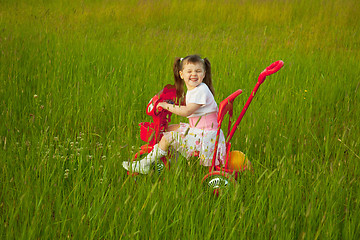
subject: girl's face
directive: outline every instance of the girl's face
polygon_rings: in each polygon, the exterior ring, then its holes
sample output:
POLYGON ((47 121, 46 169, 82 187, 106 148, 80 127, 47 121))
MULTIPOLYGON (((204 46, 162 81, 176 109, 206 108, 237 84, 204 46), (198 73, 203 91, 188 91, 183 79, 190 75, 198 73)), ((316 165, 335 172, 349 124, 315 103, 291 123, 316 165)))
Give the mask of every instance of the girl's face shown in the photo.
POLYGON ((200 63, 187 63, 185 62, 181 71, 179 71, 180 75, 180 77, 184 80, 185 84, 186 85, 188 90, 191 90, 195 88, 200 84, 201 84, 205 76, 205 70, 203 64, 199 62, 200 63))

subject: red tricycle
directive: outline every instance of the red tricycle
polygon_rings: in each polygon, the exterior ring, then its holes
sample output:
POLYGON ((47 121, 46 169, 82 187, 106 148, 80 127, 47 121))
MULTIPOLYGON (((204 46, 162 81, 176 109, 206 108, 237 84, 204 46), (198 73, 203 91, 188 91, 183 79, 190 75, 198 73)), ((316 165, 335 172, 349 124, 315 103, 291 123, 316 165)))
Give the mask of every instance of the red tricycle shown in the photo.
MULTIPOLYGON (((280 70, 283 66, 284 62, 280 60, 273 63, 269 66, 259 75, 258 80, 239 116, 232 126, 233 108, 233 101, 243 92, 239 88, 219 104, 217 137, 215 143, 215 150, 213 155, 212 164, 209 168, 209 173, 203 178, 202 183, 205 188, 209 188, 217 195, 221 189, 228 189, 231 185, 235 183, 241 172, 251 169, 251 165, 250 161, 246 159, 245 155, 239 151, 231 151, 231 140, 251 102, 261 84, 263 83, 266 77, 280 70), (229 115, 225 140, 226 148, 227 152, 226 156, 225 165, 219 166, 215 165, 217 153, 217 149, 220 132, 224 119, 227 114, 229 115)), ((175 103, 176 99, 176 88, 170 84, 165 86, 162 90, 151 99, 147 106, 146 113, 153 118, 153 122, 143 122, 139 124, 140 128, 140 138, 148 144, 141 146, 141 150, 135 154, 132 160, 133 161, 140 157, 141 155, 149 153, 153 148, 154 145, 158 143, 167 129, 170 121, 172 113, 157 106, 159 102, 165 101, 171 103, 175 103)), ((154 169, 159 173, 163 171, 165 167, 170 168, 170 162, 171 157, 163 157, 154 165, 154 169)), ((132 173, 128 172, 128 174, 137 175, 137 173, 132 173)), ((194 156, 198 155, 195 151, 194 156)))

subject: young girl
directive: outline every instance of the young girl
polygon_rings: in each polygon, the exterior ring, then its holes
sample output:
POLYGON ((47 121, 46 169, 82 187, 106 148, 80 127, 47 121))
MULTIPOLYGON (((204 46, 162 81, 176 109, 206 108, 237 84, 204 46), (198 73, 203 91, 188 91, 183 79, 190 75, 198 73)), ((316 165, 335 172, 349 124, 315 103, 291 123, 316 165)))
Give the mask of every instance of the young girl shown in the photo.
MULTIPOLYGON (((177 58, 173 67, 177 96, 180 100, 184 94, 184 82, 187 89, 185 100, 186 106, 179 106, 163 102, 157 105, 175 114, 189 118, 189 124, 185 123, 170 125, 167 131, 160 141, 146 157, 139 161, 133 162, 123 162, 123 167, 127 170, 144 174, 148 174, 152 163, 166 155, 170 145, 188 159, 194 152, 199 152, 200 164, 206 166, 210 166, 212 162, 218 125, 217 121, 218 107, 214 99, 214 89, 212 83, 210 62, 206 58, 204 59, 197 55, 191 55, 184 58, 177 58)), ((223 164, 226 155, 225 138, 221 130, 218 147, 216 165, 223 164)))

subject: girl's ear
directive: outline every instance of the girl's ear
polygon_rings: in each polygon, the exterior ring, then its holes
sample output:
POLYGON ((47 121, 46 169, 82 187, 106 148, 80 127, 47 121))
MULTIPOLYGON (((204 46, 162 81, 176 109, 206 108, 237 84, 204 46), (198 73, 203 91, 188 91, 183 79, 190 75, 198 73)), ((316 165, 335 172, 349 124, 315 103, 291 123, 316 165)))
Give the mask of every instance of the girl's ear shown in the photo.
POLYGON ((183 72, 181 71, 179 71, 180 78, 183 79, 183 72))

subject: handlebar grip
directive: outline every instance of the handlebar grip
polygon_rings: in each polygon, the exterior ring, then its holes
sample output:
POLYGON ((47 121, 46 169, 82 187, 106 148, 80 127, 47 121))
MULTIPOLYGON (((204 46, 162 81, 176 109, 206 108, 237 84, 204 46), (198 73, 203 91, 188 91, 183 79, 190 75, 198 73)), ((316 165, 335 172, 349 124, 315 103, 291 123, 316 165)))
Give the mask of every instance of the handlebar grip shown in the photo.
POLYGON ((278 60, 280 61, 277 61, 273 63, 265 69, 266 74, 267 76, 277 72, 278 71, 283 67, 284 63, 282 60, 278 60))
POLYGON ((258 81, 259 84, 262 84, 267 76, 271 75, 271 74, 275 73, 281 69, 283 67, 284 63, 282 60, 278 60, 280 61, 277 61, 268 66, 259 76, 258 81))

